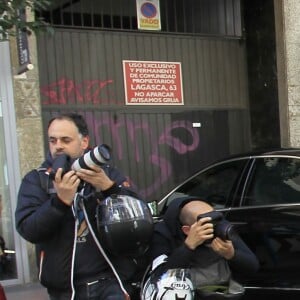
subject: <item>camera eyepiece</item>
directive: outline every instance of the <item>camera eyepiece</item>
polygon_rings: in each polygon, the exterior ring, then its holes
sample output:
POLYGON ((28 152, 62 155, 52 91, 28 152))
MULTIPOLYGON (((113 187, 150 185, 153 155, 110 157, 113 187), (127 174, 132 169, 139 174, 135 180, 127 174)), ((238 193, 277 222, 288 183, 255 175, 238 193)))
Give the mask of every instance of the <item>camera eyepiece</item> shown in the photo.
POLYGON ((72 162, 70 156, 64 153, 63 153, 59 155, 54 159, 51 169, 47 170, 46 172, 49 176, 51 180, 54 180, 56 172, 57 172, 58 168, 62 168, 63 170, 63 174, 70 170, 72 162))

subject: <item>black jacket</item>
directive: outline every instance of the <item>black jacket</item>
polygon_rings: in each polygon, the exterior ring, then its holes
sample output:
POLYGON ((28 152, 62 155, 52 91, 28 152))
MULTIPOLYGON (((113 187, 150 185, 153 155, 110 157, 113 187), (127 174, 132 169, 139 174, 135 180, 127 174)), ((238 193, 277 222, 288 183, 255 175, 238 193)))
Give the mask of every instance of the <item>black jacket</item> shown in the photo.
MULTIPOLYGON (((185 237, 181 229, 181 225, 179 221, 179 213, 184 204, 196 199, 193 197, 184 197, 173 200, 166 211, 162 222, 156 224, 150 250, 150 255, 152 260, 162 255, 167 255, 167 261, 158 268, 159 275, 169 269, 200 267, 205 267, 221 258, 212 249, 203 245, 198 246, 195 250, 191 250, 184 244, 185 237)), ((242 240, 238 236, 232 241, 235 249, 235 254, 233 258, 228 261, 230 267, 233 274, 241 273, 246 274, 258 271, 259 265, 257 258, 242 240)))
MULTIPOLYGON (((42 284, 51 290, 71 290, 72 280, 71 275, 73 266, 72 262, 73 252, 76 246, 75 235, 75 219, 71 208, 60 201, 55 193, 49 195, 49 190, 44 186, 44 182, 50 181, 44 171, 31 170, 22 180, 18 195, 18 203, 15 213, 16 227, 21 236, 28 241, 35 244, 37 252, 39 268, 39 278, 42 284)), ((85 195, 90 194, 89 198, 83 201, 91 224, 96 233, 96 213, 97 199, 106 197, 112 194, 118 194, 131 195, 137 197, 135 193, 122 185, 127 179, 116 169, 107 165, 102 168, 106 173, 116 184, 111 188, 104 192, 96 194, 91 185, 87 185, 85 195)), ((136 271, 137 266, 135 261, 132 259, 113 257, 109 257, 123 280, 129 280, 136 271)), ((111 272, 102 255, 98 253, 101 267, 98 276, 103 271, 111 272)), ((47 159, 40 167, 47 169, 52 165, 53 161, 49 155, 47 159)))

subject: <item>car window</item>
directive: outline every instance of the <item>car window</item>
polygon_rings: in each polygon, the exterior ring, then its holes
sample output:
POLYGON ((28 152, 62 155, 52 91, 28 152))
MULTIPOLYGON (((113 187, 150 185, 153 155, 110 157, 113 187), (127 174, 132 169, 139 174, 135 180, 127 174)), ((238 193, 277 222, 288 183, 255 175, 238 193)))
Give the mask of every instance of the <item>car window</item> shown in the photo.
POLYGON ((242 172, 244 166, 247 160, 239 160, 235 161, 225 162, 205 170, 197 175, 193 177, 180 187, 173 193, 169 197, 167 201, 167 205, 174 199, 178 197, 187 196, 199 196, 199 198, 204 200, 208 202, 216 208, 223 208, 228 203, 231 196, 232 196, 239 178, 242 172))
POLYGON ((256 160, 250 185, 245 198, 246 200, 246 205, 260 205, 279 204, 300 202, 300 159, 292 158, 272 157, 274 158, 261 158, 256 160))

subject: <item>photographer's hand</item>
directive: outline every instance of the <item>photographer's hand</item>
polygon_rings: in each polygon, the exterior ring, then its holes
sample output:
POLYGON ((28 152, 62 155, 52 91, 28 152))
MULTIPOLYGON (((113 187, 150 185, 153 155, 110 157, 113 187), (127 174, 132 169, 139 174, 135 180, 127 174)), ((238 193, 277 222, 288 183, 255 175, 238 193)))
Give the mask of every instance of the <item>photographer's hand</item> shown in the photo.
POLYGON ((66 173, 62 176, 63 170, 64 169, 60 168, 56 171, 55 178, 53 181, 54 187, 56 190, 58 198, 64 203, 69 206, 71 206, 73 202, 74 197, 80 183, 80 180, 76 174, 75 171, 72 170, 66 173))
POLYGON ((228 260, 232 259, 235 253, 234 247, 232 241, 228 240, 225 241, 217 237, 215 238, 214 238, 211 244, 212 249, 221 256, 228 260))
POLYGON ((209 221, 211 221, 211 217, 206 217, 199 220, 190 226, 187 226, 190 228, 187 230, 185 230, 184 227, 188 225, 183 226, 183 231, 187 236, 185 240, 185 243, 188 248, 192 250, 196 249, 196 248, 207 240, 213 238, 213 224, 209 221))
POLYGON ((101 167, 97 166, 91 166, 91 170, 85 169, 81 169, 78 171, 76 171, 76 175, 81 179, 86 182, 90 183, 93 186, 98 190, 100 190, 104 191, 108 189, 113 186, 114 182, 108 177, 101 167))

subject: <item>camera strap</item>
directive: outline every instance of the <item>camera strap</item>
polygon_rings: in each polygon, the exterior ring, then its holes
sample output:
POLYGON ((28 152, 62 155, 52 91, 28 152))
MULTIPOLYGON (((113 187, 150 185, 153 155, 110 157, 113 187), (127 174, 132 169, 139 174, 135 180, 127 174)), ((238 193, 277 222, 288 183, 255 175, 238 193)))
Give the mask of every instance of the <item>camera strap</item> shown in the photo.
POLYGON ((130 297, 123 284, 120 277, 112 263, 104 250, 96 236, 96 235, 90 223, 84 204, 84 199, 87 198, 83 195, 84 191, 84 187, 79 193, 77 193, 74 199, 74 203, 72 208, 75 217, 79 215, 73 210, 77 209, 77 211, 81 209, 83 211, 86 222, 94 241, 96 244, 99 250, 110 267, 116 278, 120 287, 124 294, 126 300, 130 300, 130 297))
POLYGON ((56 192, 55 187, 54 189, 53 184, 49 177, 50 176, 46 173, 48 170, 49 169, 42 167, 40 167, 35 170, 37 171, 39 176, 42 189, 48 194, 55 194, 56 192))

